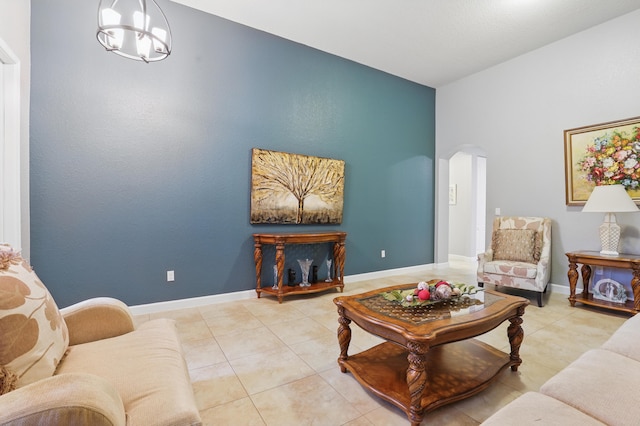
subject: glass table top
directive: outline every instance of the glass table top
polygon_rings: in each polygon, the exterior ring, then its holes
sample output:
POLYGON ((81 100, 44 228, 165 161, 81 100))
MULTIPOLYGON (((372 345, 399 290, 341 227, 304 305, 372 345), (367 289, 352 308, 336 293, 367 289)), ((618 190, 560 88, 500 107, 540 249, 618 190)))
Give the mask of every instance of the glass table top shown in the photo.
MULTIPOLYGON (((374 312, 415 325, 419 325, 434 321, 465 315, 482 310, 503 298, 492 293, 485 293, 483 290, 471 295, 465 295, 435 302, 421 304, 413 306, 403 306, 400 302, 387 300, 383 295, 384 292, 369 296, 364 297, 357 299, 357 302, 374 312)), ((411 286, 407 286, 407 289, 414 288, 411 286)))

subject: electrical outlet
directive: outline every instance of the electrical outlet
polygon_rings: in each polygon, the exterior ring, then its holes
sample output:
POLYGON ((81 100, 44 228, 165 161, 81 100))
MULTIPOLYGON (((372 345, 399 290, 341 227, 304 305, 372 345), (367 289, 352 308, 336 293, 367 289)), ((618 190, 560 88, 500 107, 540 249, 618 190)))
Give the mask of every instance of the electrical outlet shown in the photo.
POLYGON ((174 272, 173 270, 169 270, 168 272, 167 270, 167 282, 173 282, 175 281, 175 277, 174 272))
POLYGON ((386 252, 385 250, 381 250, 381 258, 385 258, 386 256, 386 252))

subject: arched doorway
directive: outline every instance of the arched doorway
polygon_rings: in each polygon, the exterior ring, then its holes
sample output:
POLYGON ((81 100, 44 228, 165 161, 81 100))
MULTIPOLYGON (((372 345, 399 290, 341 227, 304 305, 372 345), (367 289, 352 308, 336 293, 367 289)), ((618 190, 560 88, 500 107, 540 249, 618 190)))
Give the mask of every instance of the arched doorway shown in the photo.
POLYGON ((486 222, 486 153, 477 146, 465 145, 456 148, 445 156, 439 158, 438 165, 437 205, 436 218, 436 263, 445 263, 452 259, 474 262, 478 253, 484 252, 485 248, 486 222))

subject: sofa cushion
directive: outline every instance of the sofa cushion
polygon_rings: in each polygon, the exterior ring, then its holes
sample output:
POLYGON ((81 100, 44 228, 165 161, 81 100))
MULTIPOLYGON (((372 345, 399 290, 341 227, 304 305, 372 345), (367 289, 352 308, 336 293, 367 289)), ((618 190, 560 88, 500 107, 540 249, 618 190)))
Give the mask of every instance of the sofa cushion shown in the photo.
POLYGON ((615 352, 640 362, 640 315, 635 315, 623 323, 619 328, 602 346, 602 348, 615 352))
POLYGON ((492 240, 493 260, 504 260, 531 263, 537 263, 540 257, 540 249, 541 245, 537 240, 537 231, 530 229, 498 229, 493 234, 492 240))
POLYGON ((166 319, 157 319, 143 324, 135 331, 116 337, 70 346, 64 361, 55 374, 78 373, 87 373, 97 375, 111 382, 121 396, 130 425, 165 425, 184 425, 199 424, 200 419, 194 400, 193 392, 174 321, 166 319))
POLYGON ((17 378, 16 386, 20 387, 53 375, 68 346, 68 329, 51 295, 25 260, 7 244, 0 244, 0 363, 5 369, 5 377, 11 377, 14 373, 17 378))
POLYGON ((640 363, 617 353, 602 349, 593 349, 586 352, 576 360, 549 380, 541 387, 540 392, 574 407, 606 424, 637 426, 640 418, 640 406, 637 402, 637 391, 640 380, 640 363))
POLYGON ((510 425, 527 426, 550 425, 575 426, 603 426, 604 424, 593 418, 572 407, 546 395, 535 392, 528 392, 514 400, 487 419, 482 425, 485 426, 493 425, 498 426, 510 425))

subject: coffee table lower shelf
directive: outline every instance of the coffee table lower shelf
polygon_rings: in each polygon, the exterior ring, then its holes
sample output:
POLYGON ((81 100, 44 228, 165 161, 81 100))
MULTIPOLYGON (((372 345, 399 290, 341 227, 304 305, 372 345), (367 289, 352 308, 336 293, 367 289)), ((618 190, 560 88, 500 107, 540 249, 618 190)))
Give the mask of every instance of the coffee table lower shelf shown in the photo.
MULTIPOLYGON (((426 361, 427 381, 422 398, 422 414, 447 404, 475 395, 489 386, 498 376, 501 371, 515 364, 506 353, 475 339, 470 339, 434 347, 427 354, 426 361)), ((409 414, 410 398, 406 377, 408 367, 407 350, 401 346, 390 342, 385 342, 361 353, 349 356, 346 360, 338 360, 340 366, 350 371, 360 384, 382 398, 397 406, 409 414)))

